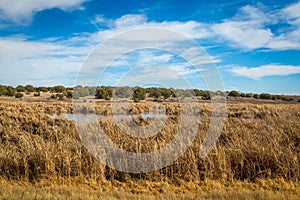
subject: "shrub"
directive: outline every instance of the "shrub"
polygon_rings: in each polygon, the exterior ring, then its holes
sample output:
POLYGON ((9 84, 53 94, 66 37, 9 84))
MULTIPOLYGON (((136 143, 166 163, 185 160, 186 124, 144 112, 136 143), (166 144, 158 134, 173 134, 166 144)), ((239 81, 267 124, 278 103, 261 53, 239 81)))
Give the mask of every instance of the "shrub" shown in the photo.
POLYGON ((138 87, 137 87, 134 92, 133 97, 134 102, 139 102, 140 100, 144 100, 145 98, 146 90, 144 88, 138 87))
POLYGON ((20 85, 19 84, 16 88, 17 92, 25 92, 26 90, 24 86, 20 85))
POLYGON ((40 96, 40 92, 36 92, 38 93, 34 93, 34 97, 36 97, 40 96))
POLYGON ((248 93, 244 95, 246 96, 245 97, 249 98, 252 97, 252 94, 248 93))
POLYGON ((35 92, 35 88, 31 85, 26 85, 25 88, 28 92, 35 92))
POLYGON ((46 87, 39 87, 36 89, 40 92, 48 92, 48 88, 46 87))
POLYGON ((237 91, 233 90, 232 92, 231 90, 228 94, 228 96, 237 97, 240 95, 237 91))
POLYGON ((7 86, 7 94, 5 95, 10 96, 15 96, 16 92, 16 91, 13 87, 9 86, 7 86))
POLYGON ((67 91, 66 93, 66 97, 70 99, 74 96, 73 95, 72 91, 67 91))
POLYGON ((53 91, 57 93, 61 93, 65 91, 65 87, 60 85, 56 86, 54 86, 53 89, 53 91))
POLYGON ((262 99, 272 99, 272 96, 269 94, 267 93, 263 93, 259 95, 259 98, 262 99))
POLYGON ((205 100, 210 100, 211 99, 210 92, 208 91, 204 91, 201 96, 202 96, 202 99, 205 100))
POLYGON ((57 94, 56 97, 57 98, 60 100, 64 100, 64 95, 62 94, 57 94))
POLYGON ((108 90, 107 92, 106 88, 102 87, 98 88, 97 88, 95 96, 96 99, 104 99, 108 100, 112 97, 109 96, 108 90))
POLYGON ((22 98, 23 96, 23 94, 19 92, 15 94, 15 98, 22 98))
POLYGON ((0 96, 3 96, 1 95, 6 96, 8 92, 8 91, 6 87, 7 86, 2 86, 1 84, 0 89, 0 96))

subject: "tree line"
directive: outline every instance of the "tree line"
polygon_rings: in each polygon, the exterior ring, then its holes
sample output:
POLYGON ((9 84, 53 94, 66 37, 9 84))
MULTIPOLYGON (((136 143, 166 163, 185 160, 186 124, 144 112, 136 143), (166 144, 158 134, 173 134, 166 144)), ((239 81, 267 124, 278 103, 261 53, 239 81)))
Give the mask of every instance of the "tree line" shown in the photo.
POLYGON ((200 98, 204 100, 210 100, 212 95, 220 95, 232 97, 252 98, 256 99, 277 100, 290 101, 294 101, 293 98, 282 95, 274 95, 266 93, 257 94, 249 93, 242 93, 235 90, 223 92, 219 91, 212 91, 196 89, 182 89, 166 88, 150 87, 146 88, 135 86, 137 87, 122 86, 124 87, 100 86, 85 86, 65 87, 61 85, 50 87, 35 87, 31 85, 27 85, 25 86, 19 85, 15 87, 10 86, 0 85, 0 96, 8 96, 18 98, 22 98, 24 94, 32 95, 38 97, 41 92, 47 92, 52 93, 50 98, 55 99, 63 100, 65 98, 71 99, 72 98, 77 99, 88 96, 93 96, 97 99, 109 100, 113 98, 129 98, 137 102, 138 102, 147 98, 157 102, 169 100, 172 100, 172 98, 183 98, 195 96, 200 98))

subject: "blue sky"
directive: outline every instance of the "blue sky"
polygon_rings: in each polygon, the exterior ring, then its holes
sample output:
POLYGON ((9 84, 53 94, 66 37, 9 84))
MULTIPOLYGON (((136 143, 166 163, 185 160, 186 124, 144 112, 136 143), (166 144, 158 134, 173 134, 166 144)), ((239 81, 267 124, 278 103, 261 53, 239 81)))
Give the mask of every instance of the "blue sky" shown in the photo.
MULTIPOLYGON (((68 86, 73 86, 80 70, 90 55, 96 48, 107 40, 127 31, 151 27, 161 28, 182 34, 187 38, 195 40, 207 53, 219 71, 224 84, 225 90, 238 90, 244 92, 260 93, 265 92, 283 94, 300 94, 300 2, 295 0, 277 1, 272 0, 264 1, 245 0, 221 1, 173 1, 169 0, 157 1, 140 1, 63 0, 42 1, 38 0, 23 0, 16 3, 6 0, 0 0, 0 83, 5 85, 32 84, 37 86, 62 84, 68 86)), ((125 80, 123 76, 128 76, 126 80, 137 79, 133 84, 146 85, 153 80, 163 86, 172 86, 182 78, 186 79, 193 88, 207 89, 201 70, 197 70, 179 56, 166 51, 146 49, 141 49, 123 55, 112 63, 98 84, 103 85, 116 85, 125 80)), ((107 51, 114 51, 113 47, 107 51)))

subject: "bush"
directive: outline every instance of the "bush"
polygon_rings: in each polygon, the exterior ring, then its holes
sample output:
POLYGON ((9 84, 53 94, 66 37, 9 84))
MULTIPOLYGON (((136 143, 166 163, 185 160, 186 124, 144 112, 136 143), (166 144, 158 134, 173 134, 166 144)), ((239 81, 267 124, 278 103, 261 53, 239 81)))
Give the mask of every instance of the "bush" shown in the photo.
POLYGON ((31 85, 26 85, 25 88, 28 92, 35 92, 35 88, 31 85))
POLYGON ((251 98, 252 96, 252 94, 248 93, 244 95, 246 96, 244 97, 251 98))
POLYGON ((99 87, 101 88, 97 88, 95 96, 96 99, 103 99, 108 100, 112 97, 109 95, 109 90, 108 92, 107 88, 103 87, 99 87))
POLYGON ((62 94, 57 94, 56 97, 57 98, 60 100, 64 100, 64 95, 62 94))
POLYGON ((268 99, 268 100, 272 99, 272 96, 270 94, 266 93, 263 93, 259 95, 259 98, 262 99, 268 99))
POLYGON ((259 95, 258 94, 254 94, 253 97, 253 98, 258 99, 259 97, 259 95))
POLYGON ((69 99, 71 99, 73 96, 73 92, 71 91, 67 91, 65 96, 69 99))
POLYGON ((133 97, 134 102, 139 102, 140 100, 144 100, 145 98, 146 90, 144 88, 138 87, 137 87, 134 92, 133 97))
POLYGON ((17 92, 25 92, 26 90, 24 86, 20 85, 19 84, 16 88, 17 92))
POLYGON ((19 92, 15 94, 15 98, 22 98, 23 96, 23 94, 19 92))
POLYGON ((40 92, 36 92, 38 93, 34 93, 34 97, 36 97, 40 96, 40 92))
POLYGON ((48 92, 48 88, 46 87, 39 87, 36 89, 40 92, 48 92))
POLYGON ((211 99, 210 92, 208 91, 204 91, 201 96, 202 96, 202 99, 205 100, 210 100, 211 99))
POLYGON ((10 97, 15 96, 16 92, 16 91, 13 87, 9 86, 7 86, 7 92, 8 90, 7 96, 12 96, 10 97))
POLYGON ((0 96, 3 96, 1 95, 6 96, 8 92, 8 91, 6 87, 7 86, 4 86, 0 85, 0 96))
POLYGON ((234 90, 232 92, 231 90, 228 94, 228 96, 237 97, 240 95, 239 92, 238 92, 234 90))
POLYGON ((53 91, 57 93, 61 93, 65 91, 66 90, 64 86, 58 85, 59 86, 54 86, 53 89, 53 91))

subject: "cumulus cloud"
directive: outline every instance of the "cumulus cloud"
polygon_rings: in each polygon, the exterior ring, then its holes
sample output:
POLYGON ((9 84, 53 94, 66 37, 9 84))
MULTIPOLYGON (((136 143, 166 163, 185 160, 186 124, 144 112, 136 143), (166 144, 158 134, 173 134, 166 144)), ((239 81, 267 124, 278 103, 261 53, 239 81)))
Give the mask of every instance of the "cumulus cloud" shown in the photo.
POLYGON ((282 9, 274 10, 269 10, 262 6, 253 6, 247 5, 240 8, 236 15, 219 23, 204 23, 197 21, 188 21, 184 22, 178 21, 165 21, 161 22, 149 21, 145 15, 135 14, 125 15, 117 19, 106 19, 100 16, 95 16, 95 21, 108 25, 111 28, 104 30, 100 30, 96 33, 92 35, 92 39, 99 42, 125 31, 138 28, 152 27, 168 29, 182 34, 190 38, 198 40, 209 40, 217 42, 223 41, 227 45, 246 50, 250 50, 262 48, 273 50, 300 49, 300 19, 298 9, 300 2, 282 9), (278 34, 272 32, 270 26, 281 23, 287 23, 291 25, 291 28, 282 31, 278 34))
POLYGON ((32 15, 37 12, 47 9, 55 8, 59 8, 63 10, 82 9, 84 8, 80 5, 84 2, 88 0, 53 0, 49 1, 41 0, 30 0, 14 1, 14 2, 7 0, 1 0, 0 3, 0 11, 2 11, 2 17, 5 17, 17 23, 21 23, 25 21, 25 22, 31 19, 32 15))
POLYGON ((228 70, 230 72, 237 76, 242 76, 247 77, 251 79, 258 80, 261 78, 269 76, 283 76, 295 74, 300 74, 300 66, 282 65, 262 65, 264 66, 254 67, 252 68, 241 66, 232 67, 232 68, 228 70))
POLYGON ((300 2, 296 2, 298 3, 295 3, 283 9, 282 10, 283 13, 287 15, 291 18, 300 18, 300 11, 299 13, 300 7, 300 2))
POLYGON ((270 29, 258 28, 246 22, 232 22, 228 21, 230 22, 226 22, 219 24, 213 25, 213 29, 217 35, 219 35, 223 38, 230 41, 239 46, 243 48, 250 49, 254 49, 263 47, 269 42, 272 37, 272 33, 271 33, 270 29))
POLYGON ((229 43, 229 45, 248 50, 251 50, 261 48, 265 48, 272 50, 300 49, 300 16, 299 12, 300 6, 300 2, 299 2, 281 9, 275 10, 267 10, 266 8, 250 6, 248 5, 241 8, 234 17, 230 19, 226 19, 222 22, 217 24, 213 24, 212 27, 214 34, 219 36, 221 40, 223 39, 229 43), (279 34, 271 31, 270 26, 273 25, 279 25, 282 23, 291 25, 289 29, 283 29, 279 34))
POLYGON ((89 53, 90 49, 83 47, 79 48, 65 45, 59 42, 54 43, 52 42, 47 42, 27 41, 23 38, 0 38, 0 81, 13 85, 39 82, 38 85, 45 83, 52 85, 59 83, 62 84, 71 85, 75 80, 68 80, 71 74, 74 79, 86 55, 89 53))
MULTIPOLYGON (((210 29, 210 26, 211 25, 195 21, 179 22, 181 21, 165 21, 161 22, 149 21, 145 15, 139 14, 127 14, 129 15, 124 15, 119 18, 113 20, 104 18, 102 16, 96 15, 92 23, 97 25, 97 24, 104 24, 110 28, 105 30, 100 30, 92 35, 91 38, 96 41, 99 42, 104 40, 115 36, 125 31, 142 28, 149 28, 153 27, 157 28, 161 28, 170 30, 175 31, 193 39, 200 39, 209 38, 213 36, 210 29)), ((160 40, 159 35, 154 36, 150 37, 150 36, 144 37, 144 40, 160 40)), ((134 37, 132 38, 127 38, 133 40, 138 40, 134 37)), ((138 38, 143 39, 143 35, 138 38)), ((174 37, 169 39, 175 39, 174 37)))

